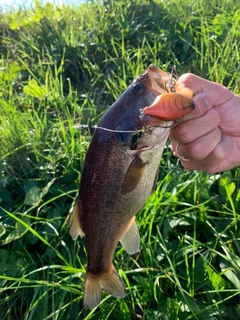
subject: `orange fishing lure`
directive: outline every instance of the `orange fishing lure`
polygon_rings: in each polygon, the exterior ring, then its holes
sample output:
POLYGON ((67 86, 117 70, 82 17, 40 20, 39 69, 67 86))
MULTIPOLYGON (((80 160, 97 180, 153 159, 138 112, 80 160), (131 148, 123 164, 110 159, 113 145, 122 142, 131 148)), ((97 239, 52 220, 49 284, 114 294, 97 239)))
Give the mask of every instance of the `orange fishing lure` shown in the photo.
MULTIPOLYGON (((171 73, 169 74, 159 69, 157 73, 155 71, 155 75, 157 74, 155 81, 163 88, 165 92, 158 96, 151 105, 147 107, 142 110, 143 114, 150 116, 154 116, 164 121, 175 121, 181 118, 191 112, 195 107, 194 101, 192 100, 194 93, 188 88, 184 87, 176 81, 173 77, 173 68, 171 73)), ((153 65, 150 66, 150 67, 154 73, 156 67, 153 65)))
POLYGON ((191 112, 195 107, 193 100, 181 94, 177 93, 167 93, 161 95, 156 98, 152 105, 143 109, 143 113, 146 115, 153 116, 157 117, 164 121, 172 121, 177 120, 181 118, 191 112))

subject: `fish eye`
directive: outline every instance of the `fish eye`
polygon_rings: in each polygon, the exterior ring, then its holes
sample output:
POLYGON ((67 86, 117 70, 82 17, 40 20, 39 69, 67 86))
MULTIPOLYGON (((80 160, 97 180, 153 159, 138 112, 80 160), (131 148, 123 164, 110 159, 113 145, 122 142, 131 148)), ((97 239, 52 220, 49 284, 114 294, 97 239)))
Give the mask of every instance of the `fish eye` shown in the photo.
POLYGON ((144 92, 145 88, 144 87, 141 83, 138 83, 134 85, 132 89, 132 92, 136 95, 140 95, 144 92))

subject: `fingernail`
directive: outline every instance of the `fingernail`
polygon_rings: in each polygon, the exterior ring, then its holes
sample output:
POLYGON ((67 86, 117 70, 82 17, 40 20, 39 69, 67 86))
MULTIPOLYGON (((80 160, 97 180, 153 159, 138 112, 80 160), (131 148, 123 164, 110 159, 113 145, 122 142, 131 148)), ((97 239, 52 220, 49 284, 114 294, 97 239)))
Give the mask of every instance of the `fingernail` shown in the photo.
POLYGON ((214 98, 212 94, 210 93, 206 93, 205 99, 204 99, 207 106, 207 109, 210 109, 212 106, 214 98))
POLYGON ((211 107, 211 106, 208 101, 209 100, 205 99, 205 102, 207 106, 207 109, 210 109, 211 107))

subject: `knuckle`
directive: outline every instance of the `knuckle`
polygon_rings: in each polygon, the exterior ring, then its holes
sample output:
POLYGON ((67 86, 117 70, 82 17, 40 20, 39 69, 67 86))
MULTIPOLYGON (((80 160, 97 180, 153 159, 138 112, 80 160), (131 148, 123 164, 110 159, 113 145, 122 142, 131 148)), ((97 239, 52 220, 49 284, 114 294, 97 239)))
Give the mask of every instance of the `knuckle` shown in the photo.
POLYGON ((218 170, 217 171, 217 167, 215 164, 214 166, 207 168, 203 171, 205 171, 210 174, 215 174, 218 170))
POLYGON ((206 156, 205 151, 204 153, 204 148, 199 144, 196 142, 192 144, 190 149, 189 152, 189 157, 195 160, 201 160, 205 158, 206 156))
POLYGON ((215 161, 219 163, 225 159, 225 152, 224 148, 222 148, 219 144, 218 147, 215 148, 212 153, 212 157, 216 160, 215 161))
POLYGON ((179 127, 179 138, 181 138, 181 143, 187 143, 191 142, 192 138, 192 134, 191 130, 189 130, 188 126, 184 125, 181 125, 183 126, 179 127))
POLYGON ((191 84, 193 80, 197 79, 196 78, 196 74, 195 76, 193 73, 188 73, 184 74, 180 76, 179 81, 185 84, 191 84))

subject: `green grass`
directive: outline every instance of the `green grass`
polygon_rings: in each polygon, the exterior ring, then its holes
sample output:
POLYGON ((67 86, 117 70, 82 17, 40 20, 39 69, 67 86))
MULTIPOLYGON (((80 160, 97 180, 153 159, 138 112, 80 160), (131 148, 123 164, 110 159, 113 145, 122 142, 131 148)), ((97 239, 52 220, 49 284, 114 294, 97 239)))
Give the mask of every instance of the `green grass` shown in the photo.
POLYGON ((75 201, 84 157, 91 138, 89 131, 81 132, 74 128, 74 124, 96 124, 107 107, 111 105, 126 88, 132 79, 143 72, 151 62, 168 72, 174 63, 179 74, 190 71, 228 86, 236 93, 240 93, 240 42, 240 10, 238 1, 220 1, 203 2, 199 0, 151 1, 121 1, 104 1, 104 6, 99 2, 73 7, 65 6, 56 8, 51 4, 41 7, 36 0, 34 10, 6 13, 1 13, 0 38, 0 256, 0 319, 13 320, 109 319, 180 320, 202 319, 209 320, 240 320, 240 224, 240 173, 239 168, 220 174, 212 175, 184 170, 166 147, 160 166, 159 180, 156 190, 137 216, 141 239, 141 251, 130 257, 119 244, 116 250, 114 263, 126 286, 127 294, 126 299, 115 299, 104 293, 100 307, 92 311, 83 310, 83 289, 86 264, 85 239, 72 240, 68 232, 69 213, 75 201))

